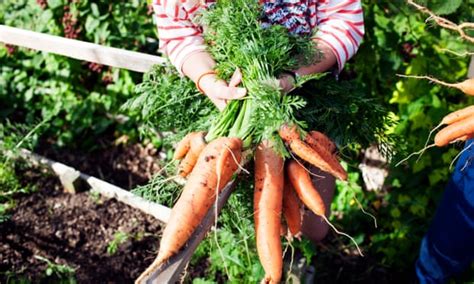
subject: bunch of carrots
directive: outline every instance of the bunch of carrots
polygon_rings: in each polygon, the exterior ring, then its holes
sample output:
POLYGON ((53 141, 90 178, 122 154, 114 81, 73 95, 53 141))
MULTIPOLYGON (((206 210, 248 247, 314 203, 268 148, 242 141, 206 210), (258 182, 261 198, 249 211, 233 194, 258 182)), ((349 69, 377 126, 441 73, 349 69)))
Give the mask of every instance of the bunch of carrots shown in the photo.
POLYGON ((341 180, 347 180, 347 175, 335 154, 335 144, 323 133, 315 131, 305 131, 305 122, 296 118, 295 113, 305 105, 305 98, 291 94, 282 96, 276 75, 286 70, 293 70, 301 64, 307 64, 317 58, 317 50, 310 38, 293 37, 282 27, 259 28, 259 4, 257 0, 219 0, 215 7, 202 16, 202 21, 207 27, 205 37, 209 44, 209 51, 218 62, 217 71, 224 78, 229 77, 238 66, 242 72, 242 83, 249 93, 245 99, 230 102, 223 111, 216 116, 212 124, 207 130, 188 133, 176 146, 174 159, 179 160, 178 174, 187 179, 180 197, 174 206, 169 222, 163 232, 157 257, 153 263, 136 281, 140 283, 182 248, 215 202, 218 195, 252 156, 254 161, 254 217, 257 249, 265 274, 264 283, 279 283, 282 274, 281 221, 283 215, 291 235, 296 236, 300 233, 302 217, 300 211, 301 203, 327 221, 325 204, 312 182, 308 165, 316 167, 341 180))
MULTIPOLYGON (((258 255, 266 273, 264 283, 277 283, 281 280, 282 270, 282 249, 280 237, 283 214, 291 236, 300 236, 302 217, 299 206, 301 202, 317 215, 325 219, 326 209, 318 190, 313 185, 307 165, 312 165, 342 180, 347 180, 347 175, 334 153, 336 149, 335 144, 323 133, 315 131, 308 132, 302 138, 296 126, 282 125, 278 134, 296 158, 286 160, 277 153, 272 141, 266 140, 261 142, 254 151, 255 178, 254 201, 254 217, 258 255)), ((204 132, 193 132, 184 137, 176 147, 174 158, 180 161, 178 173, 187 179, 183 192, 173 208, 171 216, 162 236, 158 256, 152 264, 136 282, 139 283, 181 249, 197 227, 216 200, 216 197, 239 169, 243 158, 243 143, 241 139, 233 137, 220 137, 206 144, 204 132)))

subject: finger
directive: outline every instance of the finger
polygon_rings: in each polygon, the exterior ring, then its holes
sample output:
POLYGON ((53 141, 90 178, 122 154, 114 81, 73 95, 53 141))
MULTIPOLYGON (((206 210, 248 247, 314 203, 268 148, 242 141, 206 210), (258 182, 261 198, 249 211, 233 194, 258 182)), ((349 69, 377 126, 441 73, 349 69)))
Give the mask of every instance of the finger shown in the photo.
POLYGON ((243 98, 247 93, 247 91, 245 88, 229 87, 223 87, 220 92, 216 93, 214 96, 215 98, 223 100, 230 100, 243 98))
POLYGON ((218 99, 214 101, 213 102, 219 110, 219 111, 223 111, 225 108, 227 104, 227 101, 225 100, 218 99))
POLYGON ((242 74, 239 68, 237 68, 233 74, 231 78, 229 83, 229 87, 235 87, 241 83, 242 78, 242 74))

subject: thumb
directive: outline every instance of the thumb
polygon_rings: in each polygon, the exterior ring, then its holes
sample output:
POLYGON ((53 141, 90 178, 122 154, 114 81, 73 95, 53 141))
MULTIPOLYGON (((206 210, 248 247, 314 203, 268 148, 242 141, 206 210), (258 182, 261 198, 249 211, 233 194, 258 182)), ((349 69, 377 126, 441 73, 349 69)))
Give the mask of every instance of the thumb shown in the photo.
POLYGON ((247 93, 247 91, 245 88, 231 87, 226 87, 226 89, 225 91, 221 93, 220 98, 228 100, 237 99, 243 98, 247 93))
POLYGON ((229 85, 230 87, 234 87, 238 86, 241 82, 242 78, 242 74, 239 68, 237 68, 233 74, 230 80, 229 85))

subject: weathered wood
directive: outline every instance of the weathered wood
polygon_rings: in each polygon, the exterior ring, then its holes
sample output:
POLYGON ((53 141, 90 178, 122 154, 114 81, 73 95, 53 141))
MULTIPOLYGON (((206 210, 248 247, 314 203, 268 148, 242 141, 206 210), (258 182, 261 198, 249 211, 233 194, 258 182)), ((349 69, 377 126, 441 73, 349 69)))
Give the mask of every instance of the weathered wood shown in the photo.
POLYGON ((41 51, 49 52, 77 59, 96 63, 114 67, 122 68, 138 72, 147 72, 154 64, 163 64, 167 61, 162 57, 131 51, 110 47, 103 46, 87 42, 50 35, 2 25, 0 25, 0 41, 7 44, 19 46, 41 51))
POLYGON ((167 224, 171 211, 171 209, 165 206, 146 200, 123 189, 111 184, 80 172, 73 168, 30 152, 30 151, 23 149, 21 152, 22 157, 34 163, 44 165, 52 169, 59 177, 64 186, 70 186, 69 191, 75 191, 74 184, 77 179, 82 179, 89 185, 91 189, 98 192, 102 195, 108 198, 114 198, 121 202, 152 216, 161 221, 167 224))
MULTIPOLYGON (((185 245, 184 249, 174 256, 164 265, 150 275, 150 277, 140 284, 150 284, 173 283, 179 280, 181 273, 191 258, 196 248, 206 235, 207 233, 215 223, 215 204, 210 209, 201 223, 185 245)), ((218 214, 219 213, 237 184, 235 180, 226 185, 218 198, 217 207, 218 214)))
POLYGON ((468 71, 468 78, 474 78, 474 54, 473 56, 472 54, 471 59, 468 71))

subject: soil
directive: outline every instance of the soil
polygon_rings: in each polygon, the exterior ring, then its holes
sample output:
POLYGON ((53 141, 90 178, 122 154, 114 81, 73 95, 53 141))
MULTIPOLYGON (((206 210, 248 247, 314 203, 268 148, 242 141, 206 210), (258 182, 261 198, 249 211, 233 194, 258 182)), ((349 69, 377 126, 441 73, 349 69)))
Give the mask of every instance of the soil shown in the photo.
POLYGON ((72 167, 84 173, 106 181, 122 188, 129 190, 137 186, 146 184, 152 177, 156 173, 160 170, 159 163, 159 151, 150 144, 144 145, 137 143, 128 143, 126 135, 116 139, 106 135, 102 138, 98 139, 95 147, 91 150, 64 148, 56 147, 53 142, 45 140, 40 142, 39 146, 34 152, 45 157, 72 167))
POLYGON ((30 173, 30 178, 26 173, 22 177, 34 181, 38 189, 35 193, 19 197, 17 205, 8 221, 0 224, 0 283, 6 283, 11 274, 16 278, 26 278, 35 282, 49 283, 54 279, 46 277, 47 262, 34 256, 38 256, 47 259, 53 263, 68 266, 76 270, 74 276, 78 283, 131 283, 153 260, 156 254, 162 224, 154 218, 115 200, 106 200, 86 192, 71 194, 64 193, 56 178, 43 178, 30 173), (127 236, 126 241, 120 244, 115 252, 107 252, 117 232, 123 232, 127 236))

